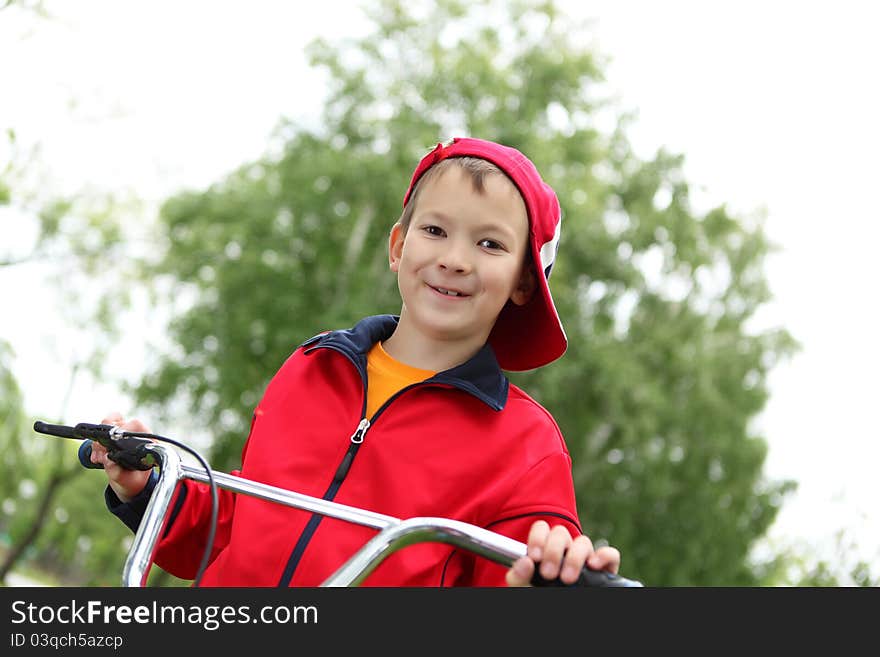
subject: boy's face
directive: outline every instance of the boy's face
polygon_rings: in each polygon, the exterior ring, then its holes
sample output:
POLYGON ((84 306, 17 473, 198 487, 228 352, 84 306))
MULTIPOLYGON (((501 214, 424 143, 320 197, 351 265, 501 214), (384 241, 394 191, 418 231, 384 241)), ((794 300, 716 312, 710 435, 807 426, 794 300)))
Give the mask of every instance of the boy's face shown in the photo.
POLYGON ((398 273, 398 284, 402 299, 401 324, 406 322, 412 332, 434 341, 460 340, 481 344, 487 340, 498 315, 508 300, 521 305, 528 301, 535 288, 534 274, 525 262, 528 240, 528 221, 525 205, 515 186, 502 174, 486 175, 482 194, 475 190, 469 174, 455 165, 430 182, 421 190, 407 233, 398 224, 392 230, 389 247, 391 269, 398 273))

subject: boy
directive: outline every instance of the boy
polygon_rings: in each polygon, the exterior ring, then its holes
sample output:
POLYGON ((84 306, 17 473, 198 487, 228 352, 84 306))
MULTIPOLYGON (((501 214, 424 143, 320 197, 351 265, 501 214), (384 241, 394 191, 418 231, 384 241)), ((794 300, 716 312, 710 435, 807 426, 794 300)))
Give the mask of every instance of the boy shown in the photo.
MULTIPOLYGON (((620 553, 610 546, 595 550, 579 528, 568 450, 551 414, 506 379, 501 370, 522 371, 542 366, 563 355, 567 342, 546 283, 557 251, 561 218, 557 197, 524 154, 512 148, 479 139, 458 138, 436 146, 417 166, 404 199, 404 212, 389 234, 389 265, 397 275, 402 304, 400 315, 367 317, 350 329, 319 334, 298 347, 271 381, 256 409, 242 456, 241 476, 318 497, 398 517, 441 516, 475 524, 528 543, 528 554, 508 569, 445 544, 418 544, 392 554, 365 582, 379 586, 528 585, 537 563, 544 578, 574 582, 583 564, 617 573, 620 553)), ((212 557, 201 583, 210 586, 316 586, 326 579, 374 534, 374 530, 220 490, 219 519, 212 557)), ((204 548, 211 505, 208 487, 189 481, 180 484, 167 529, 157 547, 155 562, 172 574, 193 579, 204 548)), ((122 471, 95 443, 91 461, 104 464, 110 483, 105 497, 109 508, 132 528, 136 528, 155 481, 148 472, 122 471)), ((113 414, 102 421, 145 432, 142 424, 113 414)))

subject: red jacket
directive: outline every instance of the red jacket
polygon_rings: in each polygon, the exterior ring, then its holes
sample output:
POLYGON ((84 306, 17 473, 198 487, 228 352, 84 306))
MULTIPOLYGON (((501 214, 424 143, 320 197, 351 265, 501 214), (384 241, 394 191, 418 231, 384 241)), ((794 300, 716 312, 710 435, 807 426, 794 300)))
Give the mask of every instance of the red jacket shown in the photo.
MULTIPOLYGON (((242 477, 403 519, 416 516, 447 517, 477 525, 525 542, 532 522, 540 518, 566 526, 574 536, 580 532, 571 475, 571 461, 561 434, 550 413, 504 377, 488 345, 469 361, 397 393, 376 412, 360 443, 352 440, 366 407, 366 354, 375 342, 390 337, 398 318, 387 315, 366 318, 351 329, 317 335, 297 348, 270 382, 258 406, 242 456, 242 477)), ((203 586, 318 586, 374 535, 377 530, 220 490, 220 511, 212 561, 201 580, 203 586)), ((403 586, 504 585, 504 567, 446 544, 426 543, 406 547, 389 556, 366 580, 366 586, 403 586)), ((187 481, 180 485, 169 528, 158 545, 155 562, 169 572, 185 579, 193 579, 203 553, 210 515, 210 493, 206 485, 187 481)), ((121 504, 110 491, 107 506, 134 528, 144 500, 121 504)))

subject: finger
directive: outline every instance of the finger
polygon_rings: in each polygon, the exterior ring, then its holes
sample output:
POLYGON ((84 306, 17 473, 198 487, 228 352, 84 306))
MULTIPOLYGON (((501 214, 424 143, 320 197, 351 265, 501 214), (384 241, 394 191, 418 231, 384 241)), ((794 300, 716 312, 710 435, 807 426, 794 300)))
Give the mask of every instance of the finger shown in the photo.
POLYGON ((575 538, 565 554, 559 577, 565 584, 572 584, 577 580, 584 565, 592 552, 592 545, 590 539, 583 534, 575 538))
POLYGON ((94 447, 93 443, 89 455, 89 461, 93 464, 98 464, 101 462, 98 454, 94 447))
POLYGON ((534 573, 534 563, 529 557, 521 557, 515 561, 507 572, 505 577, 508 587, 526 587, 530 585, 531 579, 534 573))
POLYGON ((603 546, 590 555, 587 562, 590 568, 596 570, 605 570, 613 573, 617 573, 619 568, 621 558, 620 553, 616 548, 609 546, 603 546))
POLYGON ((542 560, 544 553, 544 546, 550 531, 549 524, 545 521, 539 520, 532 524, 527 540, 528 546, 527 554, 533 561, 537 562, 542 560))
POLYGON ((134 418, 130 420, 121 424, 121 428, 127 431, 138 432, 149 432, 149 431, 146 425, 138 419, 134 418))
POLYGON ((122 423, 124 418, 119 412, 115 411, 111 411, 102 419, 101 424, 118 425, 122 423))
POLYGON ((99 443, 91 440, 90 461, 95 464, 104 464, 106 459, 107 450, 99 443))
POLYGON ((101 423, 111 425, 118 426, 127 431, 143 433, 148 433, 149 429, 143 422, 136 418, 132 418, 131 420, 125 421, 123 416, 118 412, 114 411, 109 413, 103 418, 101 423))
POLYGON ((112 473, 112 467, 116 465, 113 461, 109 459, 108 452, 102 448, 100 452, 96 447, 99 443, 93 442, 92 447, 92 453, 90 459, 92 463, 99 464, 103 466, 109 477, 112 473))
POLYGON ((100 459, 95 449, 93 444, 90 450, 89 455, 89 461, 93 464, 100 464, 100 459))
POLYGON ((573 541, 567 528, 561 525, 557 525, 551 529, 544 547, 544 555, 541 561, 540 570, 542 576, 546 579, 553 579, 558 576, 564 554, 573 541))

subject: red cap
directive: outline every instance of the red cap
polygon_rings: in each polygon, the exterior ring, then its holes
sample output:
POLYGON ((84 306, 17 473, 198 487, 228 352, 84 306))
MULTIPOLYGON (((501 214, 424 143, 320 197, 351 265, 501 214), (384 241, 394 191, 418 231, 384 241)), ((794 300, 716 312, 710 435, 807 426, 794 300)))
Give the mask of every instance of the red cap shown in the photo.
POLYGON ((417 182, 430 167, 443 160, 454 157, 471 156, 489 161, 501 169, 517 187, 526 205, 529 223, 529 239, 536 275, 537 291, 525 305, 520 306, 508 301, 499 315, 489 339, 501 368, 510 371, 523 371, 538 368, 560 358, 567 348, 567 339, 550 293, 548 281, 555 259, 559 243, 561 223, 561 210, 555 191, 544 182, 533 163, 516 149, 493 142, 471 138, 456 138, 438 145, 421 160, 414 173, 404 199, 406 205, 417 182))

